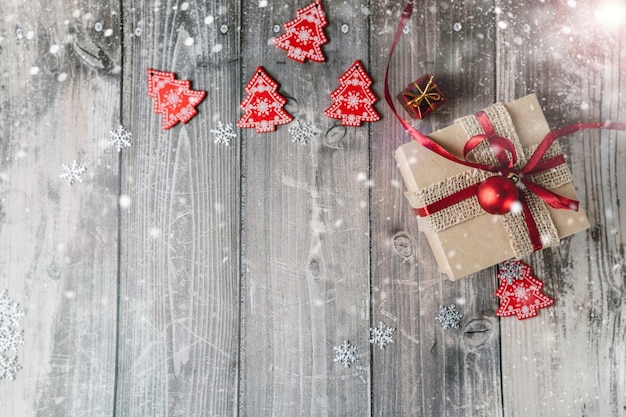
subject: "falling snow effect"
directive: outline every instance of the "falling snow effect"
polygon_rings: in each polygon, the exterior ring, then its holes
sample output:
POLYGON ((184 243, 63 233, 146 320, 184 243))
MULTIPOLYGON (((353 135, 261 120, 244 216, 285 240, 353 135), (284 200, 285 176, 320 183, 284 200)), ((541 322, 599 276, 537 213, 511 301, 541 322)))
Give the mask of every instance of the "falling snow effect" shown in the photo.
POLYGON ((388 344, 395 343, 393 336, 396 328, 391 328, 386 326, 383 322, 380 322, 378 326, 370 328, 370 344, 378 345, 380 349, 384 349, 388 344))
POLYGON ((122 125, 119 125, 115 131, 110 131, 110 145, 116 148, 119 153, 123 148, 132 146, 130 140, 132 136, 131 132, 126 131, 122 125))
POLYGON ((79 164, 75 159, 70 165, 62 164, 63 173, 59 177, 67 180, 69 185, 72 185, 77 182, 82 182, 83 180, 82 176, 86 170, 86 166, 82 164, 79 164))
POLYGON ((16 372, 20 369, 16 355, 8 356, 4 356, 9 352, 17 353, 20 346, 24 343, 23 332, 21 329, 22 318, 24 313, 18 304, 8 297, 8 291, 5 290, 0 293, 0 380, 5 379, 14 380, 16 372))
POLYGON ((452 303, 449 307, 441 306, 439 308, 439 315, 435 316, 435 320, 441 324, 444 330, 451 328, 459 328, 460 319, 463 317, 456 309, 456 305, 452 303))
POLYGON ((311 122, 305 122, 303 123, 298 120, 295 124, 289 127, 288 130, 292 137, 292 142, 296 142, 304 145, 308 144, 310 140, 315 134, 311 126, 311 122))
POLYGON ((356 353, 357 347, 352 345, 349 341, 345 340, 342 345, 333 347, 335 354, 334 362, 341 362, 345 368, 349 368, 357 359, 356 353))
POLYGON ((219 144, 223 144, 228 146, 232 140, 236 139, 237 135, 234 130, 233 124, 229 123, 223 123, 219 120, 216 129, 211 129, 210 131, 213 135, 214 139, 214 143, 219 144))

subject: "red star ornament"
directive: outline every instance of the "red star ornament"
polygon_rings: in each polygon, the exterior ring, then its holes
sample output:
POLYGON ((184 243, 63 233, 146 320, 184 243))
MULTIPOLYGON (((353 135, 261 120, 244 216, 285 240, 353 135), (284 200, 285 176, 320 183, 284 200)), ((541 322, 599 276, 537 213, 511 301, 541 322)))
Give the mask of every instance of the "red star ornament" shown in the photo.
POLYGON ((297 11, 297 16, 294 20, 287 22, 284 26, 286 32, 274 39, 274 44, 278 47, 287 51, 287 56, 292 59, 303 63, 307 58, 316 62, 324 62, 325 58, 320 47, 328 42, 323 29, 328 24, 320 0, 318 0, 313 3, 297 11))
POLYGON ((368 122, 373 122, 379 120, 380 116, 371 105, 378 100, 377 96, 371 91, 370 87, 372 80, 365 71, 360 61, 356 60, 353 64, 339 79, 339 87, 332 92, 330 96, 333 100, 333 104, 323 112, 328 117, 341 120, 344 126, 352 126, 356 127, 360 126, 363 121, 368 122))
POLYGON ((167 130, 175 125, 179 122, 186 123, 197 114, 196 106, 200 104, 206 95, 206 91, 191 90, 189 80, 177 80, 175 74, 171 72, 156 71, 152 69, 148 69, 148 95, 154 99, 154 112, 162 115, 162 126, 163 130, 167 130))
POLYGON ((278 84, 259 66, 245 88, 247 95, 239 106, 245 111, 237 123, 240 128, 255 128, 257 133, 270 132, 275 130, 275 126, 288 123, 294 118, 282 108, 286 101, 284 97, 277 92, 278 84))
POLYGON ((502 300, 496 314, 499 318, 514 315, 520 320, 537 316, 538 309, 545 308, 553 304, 554 300, 541 292, 544 283, 533 276, 531 267, 520 261, 507 261, 500 265, 500 269, 498 273, 498 277, 500 284, 495 295, 502 300))

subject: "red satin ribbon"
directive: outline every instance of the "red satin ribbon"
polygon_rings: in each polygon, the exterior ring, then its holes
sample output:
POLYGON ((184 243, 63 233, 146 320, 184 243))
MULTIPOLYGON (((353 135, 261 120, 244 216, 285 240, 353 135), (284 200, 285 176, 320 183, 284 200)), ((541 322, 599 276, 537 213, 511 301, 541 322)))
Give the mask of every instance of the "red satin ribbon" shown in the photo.
MULTIPOLYGON (((510 140, 497 135, 487 116, 483 111, 475 114, 485 133, 468 139, 463 151, 464 160, 458 158, 428 137, 416 130, 398 114, 392 100, 388 84, 390 64, 393 54, 405 27, 413 12, 413 0, 409 0, 401 16, 391 47, 385 74, 384 96, 393 113, 413 139, 426 148, 451 161, 465 166, 495 173, 506 176, 515 175, 527 190, 537 195, 547 204, 554 208, 578 211, 579 202, 557 194, 531 181, 527 176, 544 171, 565 163, 562 154, 546 160, 541 160, 553 142, 559 138, 581 130, 590 129, 606 129, 626 131, 626 124, 615 122, 598 122, 573 124, 550 132, 543 138, 538 147, 524 166, 518 169, 514 168, 517 158, 517 154, 513 145, 510 140), (467 156, 484 140, 488 141, 499 163, 495 166, 471 162, 467 160, 467 156)), ((455 193, 427 206, 413 209, 417 216, 424 217, 476 195, 478 184, 455 193)), ((531 241, 535 250, 541 249, 542 245, 536 224, 522 192, 520 198, 531 241)))

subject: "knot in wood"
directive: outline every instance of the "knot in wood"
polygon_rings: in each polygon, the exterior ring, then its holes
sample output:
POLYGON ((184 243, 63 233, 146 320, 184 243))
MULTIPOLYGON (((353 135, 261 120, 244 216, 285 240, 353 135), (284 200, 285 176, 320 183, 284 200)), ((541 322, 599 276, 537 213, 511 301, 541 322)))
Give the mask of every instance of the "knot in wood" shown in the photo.
POLYGON ((311 275, 314 279, 318 279, 321 274, 321 271, 322 267, 318 259, 311 259, 308 265, 308 270, 311 275))
POLYGON ((339 124, 331 127, 325 134, 323 140, 323 144, 327 147, 333 149, 343 149, 340 145, 341 140, 347 135, 347 130, 345 126, 339 124))
POLYGON ((61 273, 59 265, 55 262, 51 262, 47 269, 47 272, 50 278, 54 280, 58 280, 60 277, 61 273))
POLYGON ((463 331, 463 343, 468 350, 477 350, 483 347, 491 337, 493 333, 493 324, 489 319, 483 318, 479 318, 471 321, 466 325, 463 331))
POLYGON ((415 251, 413 243, 410 238, 406 233, 402 232, 397 234, 392 238, 393 248, 396 253, 405 259, 412 257, 414 255, 415 251))

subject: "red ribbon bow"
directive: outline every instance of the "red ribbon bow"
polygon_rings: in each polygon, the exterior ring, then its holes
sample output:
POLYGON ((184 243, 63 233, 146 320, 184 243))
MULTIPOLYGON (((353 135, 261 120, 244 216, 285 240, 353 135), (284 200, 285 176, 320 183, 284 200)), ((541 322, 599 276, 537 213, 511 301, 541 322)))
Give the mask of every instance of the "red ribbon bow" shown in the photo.
MULTIPOLYGON (((626 124, 613 122, 598 122, 573 124, 557 130, 552 131, 544 137, 535 151, 530 157, 525 165, 520 168, 514 168, 518 159, 516 151, 511 141, 497 135, 487 116, 484 112, 479 112, 476 116, 486 134, 472 137, 467 142, 463 151, 463 159, 459 159, 444 148, 414 128, 397 113, 390 94, 388 82, 391 59, 404 28, 413 11, 413 0, 409 1, 403 12, 390 50, 388 62, 385 74, 385 84, 384 88, 385 98, 393 113, 414 140, 426 148, 447 159, 465 166, 499 174, 508 177, 517 177, 525 188, 539 197, 547 204, 554 208, 561 209, 578 210, 578 201, 557 194, 531 181, 528 176, 553 168, 565 163, 562 154, 542 161, 544 155, 556 139, 584 129, 603 129, 626 130, 626 124), (467 161, 467 157, 481 142, 487 140, 499 163, 495 166, 467 161)), ((476 184, 424 207, 415 209, 416 214, 421 217, 426 216, 476 195, 479 185, 476 184)), ((520 193, 520 198, 531 241, 535 250, 541 249, 542 245, 538 230, 522 193, 520 193)))

